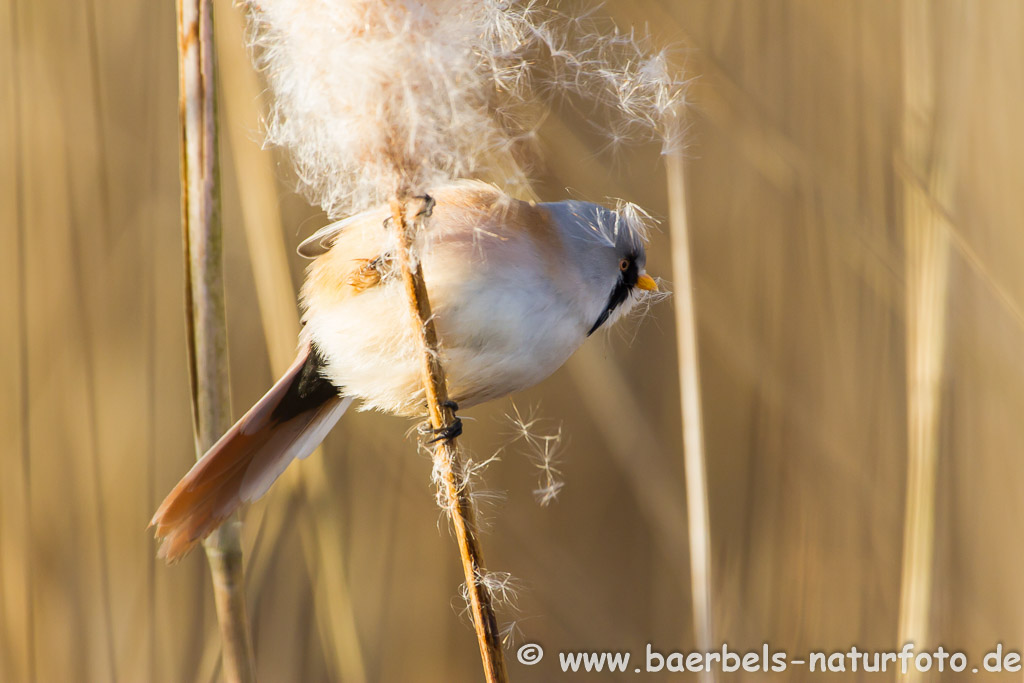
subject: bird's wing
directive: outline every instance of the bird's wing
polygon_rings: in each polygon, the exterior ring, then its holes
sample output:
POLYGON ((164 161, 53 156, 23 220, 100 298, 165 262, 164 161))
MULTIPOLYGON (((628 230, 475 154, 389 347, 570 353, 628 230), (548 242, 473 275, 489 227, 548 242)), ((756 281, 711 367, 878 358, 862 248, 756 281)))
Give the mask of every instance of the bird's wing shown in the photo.
MULTIPOLYGON (((449 204, 458 208, 483 208, 489 210, 502 199, 509 198, 495 186, 481 181, 464 179, 454 181, 431 190, 429 194, 441 205, 449 204)), ((330 250, 339 234, 349 228, 368 220, 380 226, 390 215, 390 208, 386 205, 373 208, 324 226, 302 242, 297 250, 301 256, 312 259, 320 256, 330 250)))
POLYGON ((380 224, 390 215, 386 207, 378 207, 346 218, 327 225, 318 230, 302 242, 297 249, 298 254, 306 258, 312 259, 320 256, 329 251, 338 235, 348 228, 366 221, 371 221, 380 224))

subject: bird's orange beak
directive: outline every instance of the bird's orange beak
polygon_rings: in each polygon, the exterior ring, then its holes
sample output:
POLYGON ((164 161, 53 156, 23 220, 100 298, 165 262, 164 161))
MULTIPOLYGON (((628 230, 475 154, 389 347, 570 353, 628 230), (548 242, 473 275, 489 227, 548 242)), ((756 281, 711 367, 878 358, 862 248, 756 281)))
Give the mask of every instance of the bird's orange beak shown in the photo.
POLYGON ((645 273, 639 276, 636 285, 640 289, 646 291, 658 291, 658 286, 655 280, 650 276, 645 273))

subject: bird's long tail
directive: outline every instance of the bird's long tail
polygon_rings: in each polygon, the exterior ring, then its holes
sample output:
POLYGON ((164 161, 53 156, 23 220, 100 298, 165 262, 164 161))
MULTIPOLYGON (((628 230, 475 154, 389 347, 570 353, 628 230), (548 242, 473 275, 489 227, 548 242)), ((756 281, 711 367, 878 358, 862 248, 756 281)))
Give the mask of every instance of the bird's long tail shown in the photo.
POLYGON ((294 459, 307 457, 319 444, 352 402, 351 398, 340 396, 336 388, 320 376, 321 359, 315 349, 307 345, 283 377, 229 430, 220 438, 178 483, 161 504, 149 526, 156 526, 156 536, 163 539, 159 554, 169 562, 177 561, 217 527, 238 507, 261 497, 294 459))

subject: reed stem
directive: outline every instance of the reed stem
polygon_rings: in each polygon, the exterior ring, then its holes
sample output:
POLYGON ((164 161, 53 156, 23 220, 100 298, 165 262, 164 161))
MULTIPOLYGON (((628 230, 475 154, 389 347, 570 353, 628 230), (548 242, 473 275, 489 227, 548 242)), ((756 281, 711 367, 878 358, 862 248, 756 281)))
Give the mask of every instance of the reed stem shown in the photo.
MULTIPOLYGON (((502 683, 508 680, 499 631, 489 591, 482 581, 486 569, 475 529, 475 514, 468 483, 462 475, 463 470, 454 439, 442 439, 437 442, 434 453, 435 470, 438 474, 441 495, 455 530, 465 577, 468 598, 486 679, 490 683, 502 683)), ((439 358, 439 344, 421 268, 410 258, 417 219, 407 220, 406 209, 416 204, 395 197, 390 201, 393 228, 398 231, 397 257, 410 310, 410 323, 422 348, 421 367, 430 421, 435 430, 452 428, 456 415, 448 403, 445 372, 439 358)))
MULTIPOLYGON (((910 642, 925 648, 932 642, 931 628, 935 566, 936 498, 946 347, 952 229, 945 211, 954 188, 959 135, 955 134, 962 122, 971 57, 971 7, 958 3, 960 30, 952 47, 958 48, 956 67, 944 74, 941 82, 936 78, 938 59, 934 46, 933 5, 927 0, 905 0, 902 7, 903 59, 903 103, 902 148, 897 170, 902 181, 906 296, 907 477, 898 630, 898 645, 910 642)), ((916 681, 927 678, 912 667, 899 680, 916 681)))
MULTIPOLYGON (((36 569, 34 555, 33 457, 31 401, 33 396, 30 381, 29 290, 25 174, 25 147, 22 114, 22 104, 24 100, 21 59, 19 0, 9 2, 10 50, 11 75, 14 95, 13 118, 14 194, 15 246, 17 270, 18 382, 18 406, 20 434, 20 448, 23 531, 24 536, 23 569, 24 612, 21 626, 24 648, 24 667, 22 674, 28 683, 35 683, 37 679, 37 657, 35 603, 35 583, 36 569)), ((4 603, 0 595, 0 607, 4 603)))
MULTIPOLYGON (((218 67, 223 75, 221 82, 227 132, 239 187, 246 189, 241 196, 242 216, 271 369, 275 377, 281 376, 292 362, 300 326, 280 213, 273 155, 251 138, 251 131, 258 130, 265 108, 261 95, 263 88, 245 49, 244 14, 231 6, 231 0, 214 0, 219 19, 215 25, 218 67)), ((366 666, 359 639, 347 575, 341 523, 331 507, 332 493, 321 446, 299 467, 288 468, 278 483, 277 502, 290 499, 281 490, 301 491, 311 511, 299 528, 307 571, 317 599, 312 601, 322 648, 330 679, 359 683, 367 681, 366 666)), ((250 533, 263 525, 263 537, 272 540, 290 531, 290 517, 282 510, 269 505, 261 512, 253 510, 246 519, 250 533)), ((254 587, 260 586, 272 562, 266 553, 260 559, 250 558, 248 581, 254 587)))
MULTIPOLYGON (((694 627, 698 650, 709 651, 713 648, 711 596, 710 526, 699 374, 696 321, 686 204, 684 161, 680 154, 671 154, 666 158, 672 252, 673 275, 675 282, 675 306, 679 379, 683 428, 684 462, 690 556, 691 589, 694 627)), ((704 672, 701 681, 715 681, 714 672, 704 672)))
MULTIPOLYGON (((231 416, 222 256, 222 241, 215 90, 212 0, 177 0, 180 136, 183 235, 186 283, 186 318, 196 454, 199 459, 231 425, 231 416)), ((255 681, 254 658, 246 611, 239 521, 231 519, 207 538, 204 544, 213 579, 216 607, 221 635, 224 678, 232 683, 255 681)))

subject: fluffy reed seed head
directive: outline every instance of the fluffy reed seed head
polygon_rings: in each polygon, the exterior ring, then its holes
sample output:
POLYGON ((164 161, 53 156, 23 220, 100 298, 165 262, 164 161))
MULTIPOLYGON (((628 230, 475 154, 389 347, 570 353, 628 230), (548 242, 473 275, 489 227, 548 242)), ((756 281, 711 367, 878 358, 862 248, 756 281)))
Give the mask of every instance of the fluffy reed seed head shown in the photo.
POLYGON ((593 122, 613 141, 661 139, 667 147, 678 143, 677 110, 683 99, 683 81, 671 70, 666 52, 652 50, 647 39, 632 31, 626 33, 586 12, 559 11, 543 3, 500 0, 250 0, 251 43, 274 96, 267 126, 267 142, 285 147, 292 154, 303 190, 332 216, 347 215, 381 203, 391 195, 422 191, 459 177, 486 176, 498 181, 515 181, 508 172, 515 148, 531 138, 542 114, 535 103, 568 96, 594 104, 593 122))

